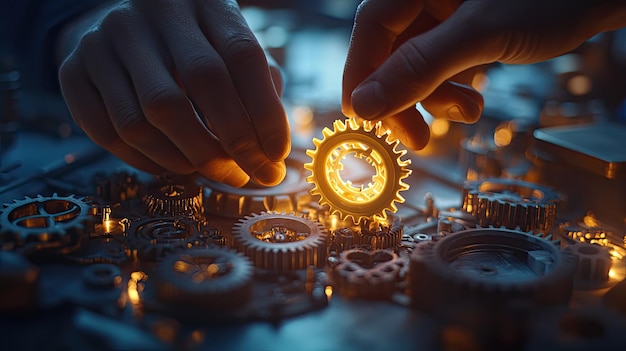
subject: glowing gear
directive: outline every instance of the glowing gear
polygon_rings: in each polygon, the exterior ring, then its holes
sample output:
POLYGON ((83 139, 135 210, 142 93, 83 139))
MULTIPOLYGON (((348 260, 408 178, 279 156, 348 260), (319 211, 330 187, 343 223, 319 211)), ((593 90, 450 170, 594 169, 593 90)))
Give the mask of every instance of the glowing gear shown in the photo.
POLYGON ((333 123, 334 131, 327 128, 322 129, 323 139, 312 139, 317 150, 307 150, 307 154, 313 160, 303 166, 312 173, 307 178, 307 182, 315 184, 311 194, 320 196, 320 204, 327 204, 330 208, 331 213, 338 213, 343 220, 349 217, 356 223, 376 216, 386 218, 385 211, 396 212, 397 208, 394 202, 403 203, 405 199, 398 193, 409 188, 402 180, 410 175, 411 171, 407 167, 411 162, 400 158, 406 154, 406 150, 397 150, 400 141, 390 138, 389 131, 383 130, 382 124, 365 121, 361 124, 354 118, 343 121, 337 120, 333 123), (354 180, 344 179, 344 159, 350 155, 368 163, 374 170, 371 180, 355 187, 354 180))

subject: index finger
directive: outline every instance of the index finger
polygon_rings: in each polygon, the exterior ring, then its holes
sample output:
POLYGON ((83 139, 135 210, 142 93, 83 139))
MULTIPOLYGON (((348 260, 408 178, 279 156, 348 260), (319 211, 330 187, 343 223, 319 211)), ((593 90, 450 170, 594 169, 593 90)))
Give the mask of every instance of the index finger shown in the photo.
POLYGON ((392 51, 397 37, 414 22, 424 9, 424 1, 388 0, 364 0, 358 7, 343 75, 342 100, 342 109, 344 114, 351 117, 355 116, 351 101, 352 91, 379 66, 388 58, 392 51))

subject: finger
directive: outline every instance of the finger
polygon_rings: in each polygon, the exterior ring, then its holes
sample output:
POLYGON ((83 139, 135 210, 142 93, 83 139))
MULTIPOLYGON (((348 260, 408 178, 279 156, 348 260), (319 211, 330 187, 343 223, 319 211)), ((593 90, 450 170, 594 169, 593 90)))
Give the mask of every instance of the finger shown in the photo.
POLYGON ((249 180, 249 176, 226 153, 218 142, 200 119, 192 105, 167 69, 159 45, 155 42, 146 40, 151 35, 145 26, 135 26, 134 22, 123 25, 131 27, 124 30, 127 34, 126 40, 119 40, 115 42, 117 54, 127 69, 132 80, 142 111, 149 123, 157 128, 170 139, 200 173, 208 178, 234 186, 244 186, 249 180), (139 52, 137 47, 144 47, 139 52), (145 52, 152 53, 146 56, 145 52))
POLYGON ((127 163, 141 170, 151 173, 159 173, 165 170, 147 157, 122 141, 110 121, 106 112, 106 108, 95 86, 86 79, 87 75, 78 58, 74 55, 63 63, 59 71, 59 81, 64 98, 74 120, 94 142, 115 155, 127 163))
MULTIPOLYGON (((91 80, 99 92, 106 107, 110 120, 121 140, 146 156, 156 163, 170 171, 181 174, 187 174, 195 171, 194 167, 178 149, 165 135, 146 120, 143 114, 129 76, 115 55, 111 45, 104 40, 94 38, 93 40, 85 39, 81 45, 81 50, 86 50, 90 55, 83 55, 83 63, 91 80)), ((115 16, 109 16, 102 25, 104 30, 110 30, 110 26, 120 26, 120 19, 115 16)))
POLYGON ((470 123, 474 123, 480 118, 484 105, 484 101, 481 94, 470 86, 450 81, 445 81, 426 98, 422 102, 423 107, 436 118, 443 118, 459 122, 470 123))
POLYGON ((366 119, 381 118, 395 114, 423 100, 448 78, 468 68, 497 60, 499 53, 488 39, 491 34, 475 23, 474 12, 467 10, 473 4, 465 1, 449 19, 431 30, 408 41, 392 54, 380 67, 352 92, 352 104, 357 115, 366 119))
MULTIPOLYGON (((234 85, 228 70, 223 60, 208 41, 196 22, 181 19, 193 17, 189 9, 173 5, 160 7, 157 9, 164 12, 159 15, 160 22, 154 24, 159 29, 169 51, 179 78, 187 94, 199 110, 219 140, 222 148, 242 169, 259 183, 266 185, 274 185, 281 181, 286 173, 285 165, 281 162, 272 162, 263 150, 262 145, 248 116, 241 103, 240 97, 234 85)), ((274 90, 272 82, 269 89, 274 90)))
POLYGON ((415 107, 411 107, 397 114, 382 121, 384 127, 390 130, 392 138, 398 139, 407 147, 414 150, 419 150, 425 147, 429 140, 430 135, 428 126, 419 112, 415 107))
POLYGON ((290 132, 287 117, 273 83, 265 54, 240 12, 236 0, 222 0, 218 1, 200 1, 202 24, 206 36, 224 60, 237 92, 253 125, 262 147, 270 160, 275 161, 283 161, 290 152, 290 132))
POLYGON ((283 81, 282 72, 279 65, 271 55, 267 54, 267 58, 270 70, 272 80, 275 90, 279 97, 283 95, 283 81))
POLYGON ((391 52, 396 38, 408 28, 420 14, 423 8, 423 1, 388 0, 384 1, 376 0, 365 0, 358 7, 343 75, 342 100, 342 109, 344 114, 348 116, 355 116, 351 101, 351 94, 355 87, 359 84, 387 59, 391 52))

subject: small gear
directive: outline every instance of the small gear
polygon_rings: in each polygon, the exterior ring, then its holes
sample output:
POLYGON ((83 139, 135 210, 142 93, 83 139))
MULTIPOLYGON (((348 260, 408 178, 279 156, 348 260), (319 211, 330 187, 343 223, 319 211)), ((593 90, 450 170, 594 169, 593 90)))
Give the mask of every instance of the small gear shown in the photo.
POLYGON ((23 248, 27 250, 54 249, 61 253, 66 253, 79 247, 81 235, 92 230, 94 209, 81 198, 77 198, 72 195, 59 197, 56 193, 51 196, 38 196, 34 198, 27 197, 23 200, 16 200, 12 203, 4 205, 0 213, 0 246, 7 248, 23 248))
POLYGON ((576 289, 596 289, 604 287, 609 281, 609 274, 612 264, 609 248, 594 244, 584 243, 576 243, 568 247, 575 254, 578 260, 574 283, 576 289))
POLYGON ((143 219, 131 224, 127 232, 132 248, 136 249, 138 258, 142 261, 159 261, 169 254, 186 248, 193 247, 205 246, 213 243, 213 238, 216 234, 209 230, 199 230, 197 223, 190 218, 180 217, 160 217, 143 219))
POLYGON ((330 269, 330 273, 334 288, 338 291, 340 295, 350 298, 379 299, 387 299, 395 292, 397 282, 405 277, 407 266, 406 262, 398 257, 393 251, 385 250, 366 251, 358 249, 350 249, 342 252, 334 265, 330 269))
POLYGON ((108 175, 104 173, 97 173, 94 178, 96 185, 96 195, 100 198, 113 203, 119 203, 127 200, 136 198, 139 196, 140 184, 136 174, 131 174, 125 171, 121 171, 112 175, 108 175))
POLYGON ((332 231, 331 242, 331 251, 339 252, 361 246, 370 248, 376 250, 394 249, 403 241, 403 227, 397 220, 391 225, 387 226, 379 223, 370 223, 366 220, 357 228, 342 227, 332 231))
POLYGON ((305 171, 303 167, 305 157, 303 151, 294 150, 285 161, 287 171, 285 178, 279 185, 272 187, 255 188, 251 187, 236 188, 204 178, 199 181, 205 186, 206 209, 208 213, 231 218, 239 218, 251 213, 258 213, 262 211, 269 211, 290 213, 291 212, 300 212, 308 207, 314 201, 310 191, 312 187, 305 179, 305 171))
POLYGON ((168 179, 159 181, 149 187, 146 194, 143 198, 149 214, 154 217, 188 217, 198 220, 202 219, 204 212, 202 187, 189 180, 183 181, 171 180, 168 179))
POLYGON ((193 249, 172 255, 161 262, 159 273, 157 277, 157 298, 162 302, 169 305, 220 310, 230 309, 241 306, 250 297, 253 269, 250 260, 242 255, 232 250, 217 248, 193 249))
POLYGON ((508 303, 521 301, 540 306, 568 304, 572 289, 572 280, 576 266, 576 259, 569 249, 559 249, 556 241, 550 241, 551 237, 543 237, 529 233, 503 228, 477 228, 439 236, 433 236, 433 241, 420 243, 413 249, 410 262, 409 288, 413 306, 417 308, 432 313, 452 313, 456 307, 463 308, 469 305, 482 306, 487 310, 496 311, 500 308, 505 308, 508 303))
POLYGON ((407 150, 398 150, 399 141, 391 139, 388 131, 384 131, 380 122, 375 124, 369 121, 360 123, 354 118, 343 121, 337 120, 333 123, 334 131, 327 128, 322 129, 323 140, 313 139, 316 150, 307 150, 307 155, 311 157, 311 162, 303 166, 312 173, 306 180, 316 186, 310 192, 320 196, 320 204, 325 204, 329 206, 331 213, 337 213, 344 219, 350 218, 356 223, 376 216, 386 218, 386 211, 397 212, 396 202, 403 203, 405 199, 399 194, 410 187, 402 181, 412 173, 408 167, 411 160, 401 160, 407 150), (374 170, 372 177, 356 185, 356 179, 345 179, 344 173, 353 171, 343 163, 348 155, 365 162, 374 170))
POLYGON ((233 227, 232 233, 235 247, 238 251, 242 252, 252 260, 255 266, 262 268, 280 270, 289 270, 304 269, 310 266, 320 267, 325 263, 327 238, 327 231, 320 223, 294 214, 289 214, 269 212, 262 212, 258 214, 253 214, 240 219, 233 227))
POLYGON ((463 189, 463 200, 462 209, 476 217, 479 225, 484 227, 492 225, 498 227, 503 226, 510 229, 519 228, 523 231, 546 230, 554 224, 556 215, 557 205, 560 200, 559 194, 549 188, 516 179, 491 178, 482 180, 466 182, 463 189))

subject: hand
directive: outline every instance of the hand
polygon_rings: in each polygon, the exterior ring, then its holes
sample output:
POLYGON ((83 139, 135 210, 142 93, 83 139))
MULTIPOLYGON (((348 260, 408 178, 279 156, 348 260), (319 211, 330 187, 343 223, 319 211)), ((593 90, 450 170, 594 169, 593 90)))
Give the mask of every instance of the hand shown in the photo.
POLYGON ((284 161, 290 150, 290 134, 288 122, 280 100, 282 87, 279 74, 272 75, 264 52, 248 27, 235 0, 166 0, 162 1, 128 0, 113 6, 94 27, 83 34, 78 46, 61 64, 59 76, 63 94, 76 123, 97 143, 131 165, 146 171, 156 173, 166 170, 181 174, 197 172, 209 178, 236 186, 244 186, 250 179, 264 185, 275 185, 284 178, 286 171, 284 161))
POLYGON ((365 0, 358 8, 344 74, 342 104, 344 114, 369 119, 381 119, 388 129, 408 147, 419 149, 425 146, 429 137, 428 127, 413 105, 418 102, 435 117, 470 123, 475 122, 482 112, 483 102, 481 95, 468 85, 473 77, 472 70, 481 65, 494 62, 513 63, 529 63, 541 61, 570 51, 597 33, 626 25, 626 1, 566 0, 465 0, 365 0))

